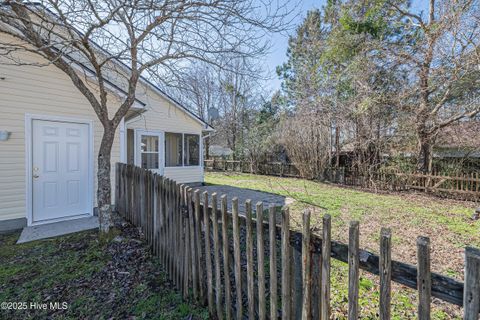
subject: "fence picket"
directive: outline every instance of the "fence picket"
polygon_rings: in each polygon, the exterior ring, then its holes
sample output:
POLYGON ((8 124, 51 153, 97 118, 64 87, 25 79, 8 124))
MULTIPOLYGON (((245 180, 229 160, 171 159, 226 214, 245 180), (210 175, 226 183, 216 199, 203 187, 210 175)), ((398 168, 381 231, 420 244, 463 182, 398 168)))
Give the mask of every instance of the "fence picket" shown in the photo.
POLYGON ((326 320, 330 319, 330 284, 331 254, 331 216, 327 214, 322 219, 323 224, 322 233, 321 268, 320 277, 321 281, 320 306, 321 319, 326 320))
POLYGON ((234 197, 232 200, 232 217, 233 233, 234 251, 235 281, 236 303, 236 319, 242 319, 243 310, 242 305, 242 279, 241 275, 242 271, 241 266, 241 258, 240 235, 240 231, 238 215, 239 216, 238 202, 238 198, 234 197))
POLYGON ((205 294, 205 282, 204 273, 202 265, 202 259, 203 261, 202 253, 203 249, 202 248, 202 229, 200 215, 201 217, 200 206, 200 190, 196 189, 194 192, 195 229, 196 254, 197 262, 197 267, 199 286, 199 296, 201 304, 205 304, 206 297, 205 294))
MULTIPOLYGON (((183 270, 184 268, 184 298, 187 298, 189 293, 191 274, 192 274, 191 269, 191 255, 190 232, 190 225, 188 215, 188 210, 184 210, 183 220, 185 233, 184 234, 184 246, 185 250, 184 265, 183 270)), ((184 187, 184 199, 187 200, 187 191, 184 187)))
POLYGON ((311 292, 312 288, 311 267, 311 257, 310 238, 311 234, 310 227, 310 211, 308 210, 303 213, 302 248, 302 263, 303 285, 303 298, 302 315, 302 319, 305 320, 311 319, 311 292))
POLYGON ((282 271, 282 320, 286 320, 290 319, 291 307, 291 275, 290 268, 291 264, 290 257, 290 222, 289 211, 288 207, 282 209, 281 239, 282 271))
POLYGON ((190 242, 190 259, 191 265, 192 283, 193 293, 194 299, 198 301, 199 297, 198 275, 197 255, 196 248, 196 242, 194 222, 194 217, 192 207, 192 189, 188 187, 187 192, 187 197, 188 217, 190 242))
POLYGON ((251 200, 246 200, 245 206, 246 208, 246 244, 247 266, 247 286, 248 308, 248 319, 255 319, 255 304, 254 281, 254 271, 253 248, 253 238, 252 215, 252 211, 251 200))
POLYGON ((480 250, 472 247, 467 247, 465 250, 465 278, 464 301, 464 320, 475 320, 479 319, 480 307, 480 250))
POLYGON ((207 275, 207 296, 208 306, 210 314, 214 315, 214 310, 213 283, 213 279, 211 255, 211 248, 210 233, 211 235, 210 226, 209 203, 209 196, 207 190, 203 194, 203 214, 205 233, 205 264, 207 275))
POLYGON ((266 311, 265 288, 265 272, 264 249, 264 243, 263 220, 263 203, 259 201, 256 205, 256 219, 257 241, 257 256, 258 290, 258 312, 260 320, 266 319, 266 311))
POLYGON ((358 221, 350 221, 349 234, 348 258, 349 270, 349 275, 348 279, 349 283, 348 290, 348 320, 355 320, 359 318, 358 305, 359 281, 359 225, 358 221))
POLYGON ((221 320, 223 319, 222 300, 222 286, 221 273, 220 254, 219 231, 217 213, 218 213, 217 194, 213 192, 212 197, 212 219, 214 248, 215 275, 215 284, 216 304, 217 318, 221 320))
MULTIPOLYGON (((179 187, 173 180, 171 185, 172 191, 172 198, 173 218, 174 238, 174 247, 175 252, 179 252, 180 242, 180 235, 181 237, 180 228, 180 224, 178 212, 178 191, 179 187)), ((175 268, 174 277, 174 281, 177 288, 181 288, 180 277, 181 271, 180 266, 181 258, 179 254, 176 254, 174 258, 174 270, 175 268)))
POLYGON ((391 287, 391 233, 390 229, 382 228, 380 237, 380 258, 379 262, 380 284, 380 320, 389 320, 390 318, 391 287))
POLYGON ((229 220, 227 206, 227 197, 225 194, 221 196, 221 205, 222 227, 222 241, 223 255, 224 277, 225 305, 226 319, 228 320, 232 319, 232 313, 231 309, 232 305, 231 300, 231 295, 230 272, 230 260, 229 247, 228 230, 229 220))
POLYGON ((277 319, 278 299, 277 272, 277 256, 276 252, 277 248, 276 242, 276 207, 273 203, 269 207, 269 242, 270 264, 270 319, 277 319))
POLYGON ((430 242, 429 238, 425 237, 417 237, 417 254, 418 264, 417 283, 419 300, 418 307, 418 320, 430 320, 431 287, 430 258, 430 242))

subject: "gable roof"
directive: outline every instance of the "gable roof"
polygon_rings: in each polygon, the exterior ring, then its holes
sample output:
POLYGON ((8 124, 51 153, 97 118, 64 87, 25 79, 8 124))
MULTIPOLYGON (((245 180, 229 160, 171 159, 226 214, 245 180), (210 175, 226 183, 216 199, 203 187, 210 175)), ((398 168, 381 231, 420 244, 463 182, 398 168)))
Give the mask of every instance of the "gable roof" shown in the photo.
POLYGON ((439 133, 437 137, 436 146, 437 148, 454 149, 467 149, 480 150, 480 121, 469 121, 459 122, 446 127, 442 129, 439 133))
MULTIPOLYGON (((204 131, 214 131, 214 128, 211 126, 199 116, 183 105, 177 100, 168 94, 158 86, 154 84, 148 79, 141 75, 140 80, 141 82, 164 98, 177 108, 183 111, 190 117, 204 126, 204 131)), ((91 69, 79 60, 64 54, 66 58, 89 73, 95 75, 95 71, 91 69)), ((27 5, 33 6, 44 10, 57 19, 57 15, 41 3, 35 2, 26 2, 27 5)), ((127 92, 108 79, 105 79, 111 90, 120 92, 123 94, 127 94, 127 92)), ((121 60, 115 58, 111 60, 116 65, 131 72, 131 68, 121 60)), ((110 53, 94 41, 93 40, 89 40, 97 50, 105 54, 109 55, 110 53)), ((147 104, 136 98, 134 102, 144 107, 147 104)), ((74 31, 81 35, 84 33, 74 27, 74 31)), ((0 5, 4 6, 9 5, 0 1, 0 5)))

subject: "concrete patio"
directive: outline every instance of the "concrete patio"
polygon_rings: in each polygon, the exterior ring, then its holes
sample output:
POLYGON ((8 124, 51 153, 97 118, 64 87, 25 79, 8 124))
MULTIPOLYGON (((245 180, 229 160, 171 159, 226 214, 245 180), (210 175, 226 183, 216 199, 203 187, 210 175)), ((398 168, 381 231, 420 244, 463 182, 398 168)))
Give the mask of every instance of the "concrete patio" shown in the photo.
POLYGON ((63 235, 97 228, 99 227, 98 217, 94 216, 92 217, 88 217, 65 221, 51 223, 33 226, 25 227, 22 231, 17 243, 22 243, 44 239, 63 235))

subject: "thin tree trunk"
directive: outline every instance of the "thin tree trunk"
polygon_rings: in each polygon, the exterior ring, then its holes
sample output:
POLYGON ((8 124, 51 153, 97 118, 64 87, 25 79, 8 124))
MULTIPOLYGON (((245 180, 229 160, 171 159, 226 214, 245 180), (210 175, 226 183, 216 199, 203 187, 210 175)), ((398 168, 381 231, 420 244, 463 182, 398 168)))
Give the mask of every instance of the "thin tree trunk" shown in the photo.
POLYGON ((336 161, 335 165, 337 169, 339 168, 340 164, 340 131, 338 127, 338 124, 336 124, 335 129, 335 143, 336 157, 336 161))
POLYGON ((97 193, 97 199, 99 219, 99 227, 101 232, 108 233, 112 224, 111 190, 111 179, 110 175, 111 169, 111 150, 113 145, 115 133, 115 128, 104 128, 104 135, 103 135, 97 159, 98 163, 97 178, 98 182, 97 193))

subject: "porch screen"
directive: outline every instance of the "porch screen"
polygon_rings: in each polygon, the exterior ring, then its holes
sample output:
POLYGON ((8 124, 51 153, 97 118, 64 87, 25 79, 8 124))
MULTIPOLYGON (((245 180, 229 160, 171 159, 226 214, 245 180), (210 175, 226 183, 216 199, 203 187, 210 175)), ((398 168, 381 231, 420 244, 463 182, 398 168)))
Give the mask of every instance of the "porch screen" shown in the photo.
POLYGON ((197 166, 199 165, 200 153, 200 144, 199 135, 187 134, 185 134, 184 137, 185 163, 185 166, 197 166))
POLYGON ((182 148, 182 133, 171 133, 165 132, 165 166, 168 167, 182 166, 183 151, 182 148))

